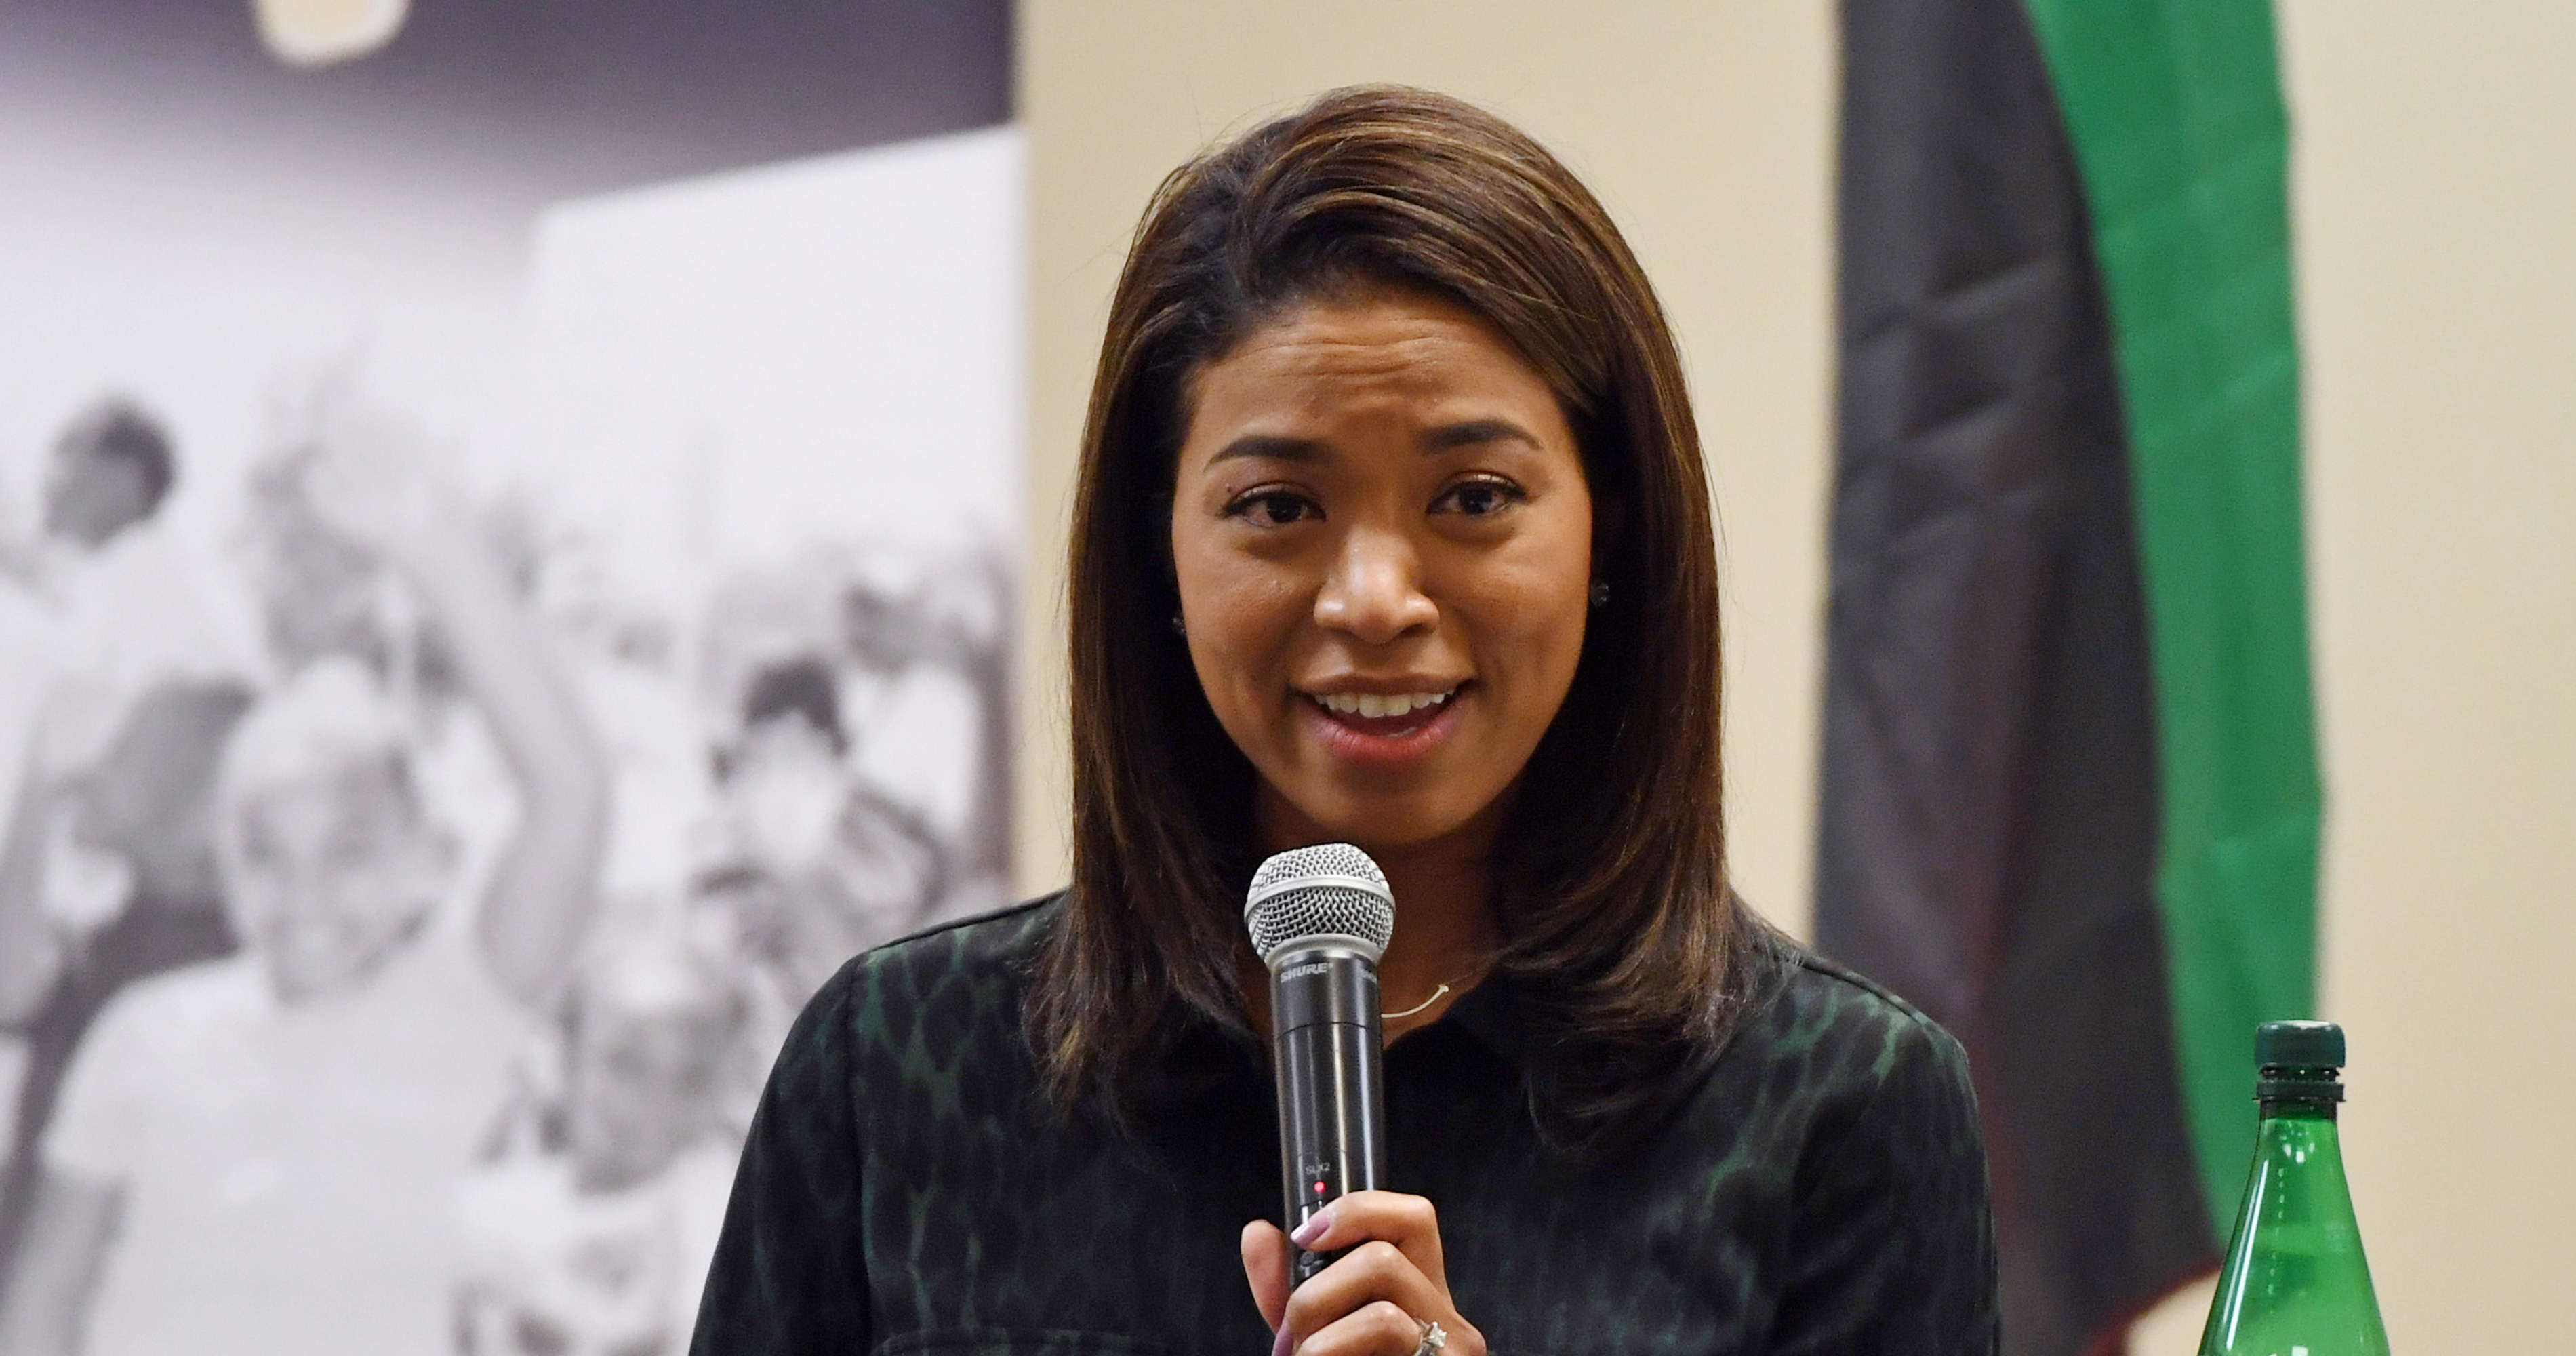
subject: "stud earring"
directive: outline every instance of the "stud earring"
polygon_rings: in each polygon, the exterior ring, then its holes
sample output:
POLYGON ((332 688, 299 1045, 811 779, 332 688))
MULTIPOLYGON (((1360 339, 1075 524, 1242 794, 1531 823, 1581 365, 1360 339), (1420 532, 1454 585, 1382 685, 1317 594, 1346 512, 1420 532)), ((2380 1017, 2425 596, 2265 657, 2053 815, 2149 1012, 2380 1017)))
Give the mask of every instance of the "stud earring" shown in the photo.
POLYGON ((1605 580, 1593 582, 1590 588, 1589 597, 1590 607, 1596 610, 1606 607, 1610 597, 1610 584, 1605 580))
POLYGON ((1182 614, 1177 611, 1170 616, 1170 625, 1173 632, 1176 636, 1186 637, 1186 626, 1182 614))

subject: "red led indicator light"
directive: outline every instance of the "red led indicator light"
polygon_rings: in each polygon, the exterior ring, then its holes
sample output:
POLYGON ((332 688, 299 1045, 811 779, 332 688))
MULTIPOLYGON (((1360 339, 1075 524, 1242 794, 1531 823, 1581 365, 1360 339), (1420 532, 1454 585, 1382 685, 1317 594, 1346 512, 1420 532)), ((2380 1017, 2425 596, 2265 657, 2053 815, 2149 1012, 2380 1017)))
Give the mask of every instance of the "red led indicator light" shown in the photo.
POLYGON ((1313 1191, 1319 1195, 1325 1193, 1327 1189, 1326 1183, 1322 1181, 1318 1181, 1313 1184, 1313 1191))

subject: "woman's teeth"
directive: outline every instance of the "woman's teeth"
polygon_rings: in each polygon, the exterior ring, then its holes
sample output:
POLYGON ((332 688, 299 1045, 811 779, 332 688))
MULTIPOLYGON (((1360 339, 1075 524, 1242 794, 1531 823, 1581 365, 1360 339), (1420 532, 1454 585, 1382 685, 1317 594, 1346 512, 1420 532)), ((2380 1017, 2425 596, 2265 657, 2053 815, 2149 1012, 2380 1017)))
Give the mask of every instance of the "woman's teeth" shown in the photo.
POLYGON ((1397 717, 1441 704, 1451 695, 1451 691, 1409 694, 1367 694, 1363 693, 1315 694, 1313 699, 1326 709, 1340 715, 1352 715, 1370 719, 1397 717))

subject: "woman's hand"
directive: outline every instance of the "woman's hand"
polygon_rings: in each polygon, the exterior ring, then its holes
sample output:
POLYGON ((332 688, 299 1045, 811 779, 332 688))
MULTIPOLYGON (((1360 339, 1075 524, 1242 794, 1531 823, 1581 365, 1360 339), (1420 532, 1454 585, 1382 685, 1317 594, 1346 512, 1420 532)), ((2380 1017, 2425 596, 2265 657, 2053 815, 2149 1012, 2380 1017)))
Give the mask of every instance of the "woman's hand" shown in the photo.
POLYGON ((1317 1252, 1351 1251, 1290 1294, 1287 1287, 1289 1238, 1274 1224, 1259 1220, 1245 1226, 1240 1243, 1246 1275, 1263 1318, 1279 1334, 1274 1356, 1296 1351, 1312 1356, 1413 1356, 1423 1346, 1426 1323, 1437 1323, 1447 1336, 1442 1356, 1485 1356, 1486 1345, 1479 1331, 1456 1311, 1447 1285, 1435 1210, 1424 1197, 1363 1190, 1343 1197, 1300 1227, 1298 1245, 1317 1252))

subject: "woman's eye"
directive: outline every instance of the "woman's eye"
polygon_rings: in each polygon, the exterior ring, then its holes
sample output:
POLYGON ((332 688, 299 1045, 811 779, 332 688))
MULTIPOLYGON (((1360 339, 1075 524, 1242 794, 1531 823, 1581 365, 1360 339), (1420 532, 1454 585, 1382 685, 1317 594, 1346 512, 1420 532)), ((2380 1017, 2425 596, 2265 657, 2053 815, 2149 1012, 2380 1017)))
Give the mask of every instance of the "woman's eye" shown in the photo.
POLYGON ((1245 517, 1259 526, 1282 526, 1322 516, 1319 507, 1301 495, 1285 490, 1267 490, 1254 492, 1236 499, 1228 508, 1229 515, 1245 517))
POLYGON ((1475 480, 1452 486, 1434 505, 1434 511, 1448 511, 1470 516, 1488 516, 1526 497, 1517 487, 1499 480, 1475 480))

